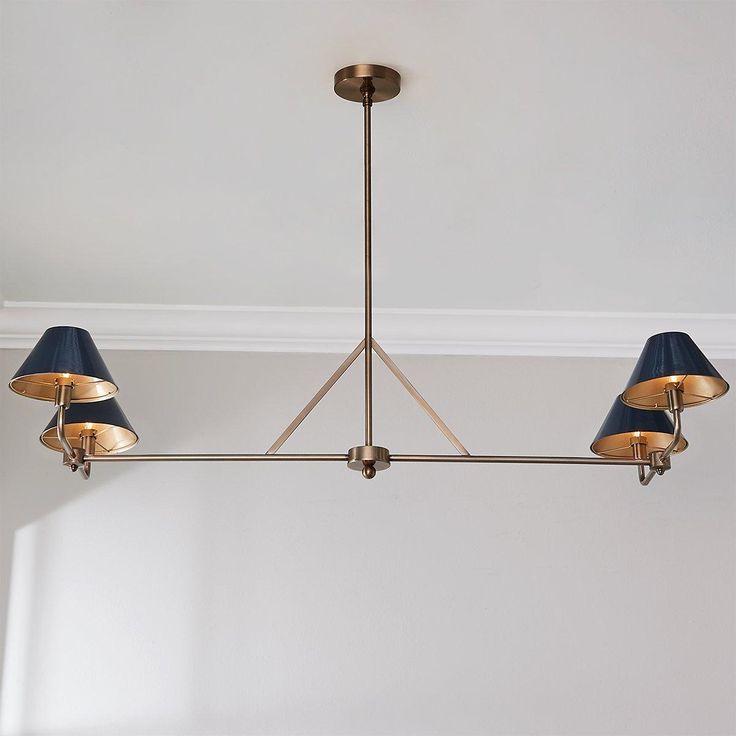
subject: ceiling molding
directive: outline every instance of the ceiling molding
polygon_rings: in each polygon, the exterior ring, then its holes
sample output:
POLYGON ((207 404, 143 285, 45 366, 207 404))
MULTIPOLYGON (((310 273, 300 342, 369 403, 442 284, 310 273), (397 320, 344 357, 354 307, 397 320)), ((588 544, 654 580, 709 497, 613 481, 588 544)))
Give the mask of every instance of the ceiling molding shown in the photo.
MULTIPOLYGON (((361 340, 362 314, 359 308, 263 307, 28 302, 6 301, 0 311, 0 348, 30 348, 46 327, 63 323, 88 328, 101 349, 347 353, 361 340)), ((558 356, 587 357, 636 357, 648 335, 667 330, 687 331, 711 358, 736 358, 736 314, 692 314, 413 309, 377 309, 374 318, 374 334, 387 351, 398 354, 558 356)))

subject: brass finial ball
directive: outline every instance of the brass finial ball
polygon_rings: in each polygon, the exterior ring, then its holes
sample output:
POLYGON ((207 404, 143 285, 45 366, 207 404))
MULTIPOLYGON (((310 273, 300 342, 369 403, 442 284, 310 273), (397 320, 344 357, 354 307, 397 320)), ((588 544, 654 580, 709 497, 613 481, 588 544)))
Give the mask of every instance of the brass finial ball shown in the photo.
POLYGON ((376 470, 373 463, 364 462, 362 470, 362 474, 365 479, 370 479, 374 478, 376 474, 376 470))

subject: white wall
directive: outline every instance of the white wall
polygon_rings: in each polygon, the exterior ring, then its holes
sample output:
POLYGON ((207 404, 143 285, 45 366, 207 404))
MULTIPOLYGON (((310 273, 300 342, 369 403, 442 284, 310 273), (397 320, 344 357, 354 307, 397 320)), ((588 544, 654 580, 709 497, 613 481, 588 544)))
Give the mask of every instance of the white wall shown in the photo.
MULTIPOLYGON (((8 734, 357 734, 735 734, 736 726, 736 527, 733 396, 685 414, 685 431, 692 444, 670 473, 642 490, 632 469, 584 467, 487 467, 395 466, 370 483, 339 465, 97 465, 88 484, 61 468, 59 457, 39 446, 36 437, 51 413, 50 406, 0 392, 1 503, 0 609, 8 608, 1 733, 8 734)), ((141 435, 140 451, 263 451, 332 370, 336 356, 243 354, 112 352, 105 356, 122 389, 120 400, 141 435)), ((405 358, 398 361, 472 451, 583 454, 631 367, 631 359, 405 358)), ((355 367, 286 447, 298 451, 342 452, 361 440, 360 368, 355 367)), ((385 372, 377 368, 376 440, 394 451, 445 451, 449 446, 385 372)), ((18 351, 0 355, 6 379, 23 359, 18 351)), ((718 364, 733 381, 736 364, 718 364)))

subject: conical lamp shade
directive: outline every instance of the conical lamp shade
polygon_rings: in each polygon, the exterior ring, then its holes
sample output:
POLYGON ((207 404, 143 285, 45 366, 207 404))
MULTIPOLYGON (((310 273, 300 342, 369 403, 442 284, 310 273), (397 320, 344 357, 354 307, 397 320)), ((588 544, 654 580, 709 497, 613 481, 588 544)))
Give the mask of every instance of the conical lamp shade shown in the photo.
POLYGON ((668 409, 665 385, 676 382, 682 389, 683 406, 694 406, 717 398, 728 392, 729 386, 688 335, 680 332, 667 332, 654 335, 648 339, 625 390, 622 395, 623 401, 630 406, 645 409, 668 409))
MULTIPOLYGON (((633 444, 639 441, 646 442, 646 454, 655 451, 663 451, 671 442, 674 437, 674 427, 668 416, 663 412, 654 412, 633 408, 623 403, 618 396, 591 445, 591 449, 595 454, 605 457, 634 458, 633 444)), ((682 437, 674 451, 679 452, 687 448, 687 441, 682 437)))
MULTIPOLYGON (((138 437, 116 399, 103 402, 73 404, 66 411, 64 433, 73 448, 81 448, 82 442, 80 435, 84 430, 93 430, 95 434, 95 454, 114 454, 130 449, 138 442, 138 437)), ((48 448, 62 452, 62 448, 58 439, 56 425, 57 421, 55 414, 39 439, 48 448)))
POLYGON ((108 399, 118 391, 117 387, 90 335, 86 330, 76 327, 58 326, 47 329, 8 385, 16 393, 31 398, 50 401, 54 401, 57 382, 72 383, 71 402, 94 402, 108 399))

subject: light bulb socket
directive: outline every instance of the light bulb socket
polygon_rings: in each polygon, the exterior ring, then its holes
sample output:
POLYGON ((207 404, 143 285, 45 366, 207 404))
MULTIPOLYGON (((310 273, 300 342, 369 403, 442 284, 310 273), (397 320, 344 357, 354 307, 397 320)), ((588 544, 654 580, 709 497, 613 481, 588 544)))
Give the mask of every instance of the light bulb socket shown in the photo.
POLYGON ((665 391, 667 398, 669 412, 673 413, 676 411, 682 411, 684 407, 683 394, 683 390, 680 384, 676 383, 668 383, 665 387, 665 391))
POLYGON ((55 387, 54 402, 55 406, 60 407, 69 408, 71 403, 72 395, 73 383, 71 380, 67 383, 57 382, 55 387))

